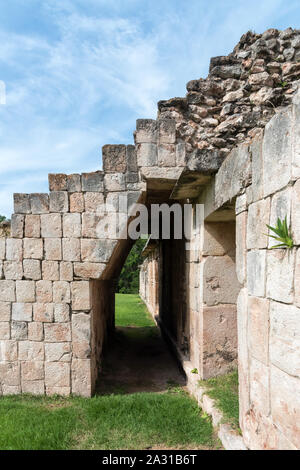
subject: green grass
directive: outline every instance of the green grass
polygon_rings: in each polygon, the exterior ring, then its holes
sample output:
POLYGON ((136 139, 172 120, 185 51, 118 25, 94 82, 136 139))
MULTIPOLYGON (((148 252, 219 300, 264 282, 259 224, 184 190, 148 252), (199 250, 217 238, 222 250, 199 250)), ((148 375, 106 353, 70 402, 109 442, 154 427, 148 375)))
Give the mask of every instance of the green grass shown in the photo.
POLYGON ((116 326, 120 326, 124 327, 131 326, 141 327, 154 326, 154 322, 147 310, 145 305, 140 298, 139 295, 131 294, 116 294, 116 308, 115 306, 116 319, 115 320, 116 326))
POLYGON ((91 399, 78 398, 40 397, 23 396, 11 397, 1 397, 0 402, 0 450, 19 449, 112 449, 143 449, 155 446, 183 448, 187 447, 191 448, 204 446, 211 447, 215 445, 212 426, 210 420, 202 416, 196 402, 181 390, 171 389, 165 393, 142 393, 127 395, 113 395, 97 396, 91 399))
POLYGON ((236 370, 227 374, 206 380, 199 383, 207 388, 207 394, 216 401, 217 407, 222 411, 224 416, 224 420, 230 424, 237 429, 239 429, 239 410, 238 387, 238 373, 236 370))

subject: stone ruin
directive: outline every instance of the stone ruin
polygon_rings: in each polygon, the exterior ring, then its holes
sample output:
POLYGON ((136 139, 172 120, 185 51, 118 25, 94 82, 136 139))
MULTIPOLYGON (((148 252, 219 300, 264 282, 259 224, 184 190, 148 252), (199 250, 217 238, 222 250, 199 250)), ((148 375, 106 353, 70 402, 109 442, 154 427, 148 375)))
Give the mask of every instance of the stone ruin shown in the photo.
POLYGON ((187 252, 184 239, 154 240, 150 238, 144 251, 145 260, 140 270, 140 293, 186 371, 189 390, 197 396, 197 387, 191 370, 197 369, 196 379, 204 379, 227 372, 237 365, 239 370, 240 425, 246 447, 250 449, 300 449, 300 443, 300 247, 300 90, 300 31, 289 28, 284 31, 270 29, 262 34, 246 33, 229 56, 212 58, 208 77, 187 83, 187 97, 158 102, 158 120, 138 120, 134 135, 135 145, 108 145, 103 148, 103 170, 90 173, 49 175, 49 194, 15 194, 10 237, 4 227, 0 244, 0 394, 32 393, 91 396, 101 375, 103 351, 114 328, 114 296, 117 279, 134 240, 107 236, 115 211, 122 215, 122 231, 135 219, 137 204, 204 203, 204 224, 192 223, 192 242, 195 249, 187 252), (292 231, 294 246, 291 250, 272 249, 273 243, 265 234, 267 224, 276 225, 276 220, 286 216, 292 231))

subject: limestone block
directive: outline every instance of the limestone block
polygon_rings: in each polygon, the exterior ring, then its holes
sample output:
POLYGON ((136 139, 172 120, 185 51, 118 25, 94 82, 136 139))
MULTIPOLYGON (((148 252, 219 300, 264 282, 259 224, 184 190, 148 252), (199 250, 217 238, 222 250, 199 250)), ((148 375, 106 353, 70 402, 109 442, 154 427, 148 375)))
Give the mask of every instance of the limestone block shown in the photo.
POLYGON ((45 323, 44 328, 45 342, 52 343, 59 343, 70 342, 71 340, 71 327, 70 323, 45 323))
POLYGON ((126 151, 127 171, 130 172, 137 172, 138 170, 137 163, 137 159, 136 150, 134 145, 129 145, 126 147, 126 151))
POLYGON ((25 237, 28 238, 39 238, 41 229, 40 228, 40 216, 38 215, 26 215, 25 220, 25 237))
POLYGON ((68 193, 65 191, 54 191, 50 193, 50 212, 64 212, 62 213, 68 212, 69 208, 68 197, 68 193))
POLYGON ((84 200, 83 193, 77 192, 79 193, 76 193, 70 194, 70 202, 69 200, 70 206, 70 212, 73 213, 80 213, 84 211, 84 200))
POLYGON ((160 144, 157 149, 158 155, 158 165, 164 167, 175 167, 176 165, 176 160, 175 145, 173 144, 160 144))
POLYGON ((289 303, 293 302, 294 291, 293 290, 294 270, 295 250, 290 251, 282 249, 274 249, 267 252, 267 282, 266 289, 267 297, 282 302, 289 303))
POLYGON ((268 366, 269 356, 268 358, 269 332, 269 300, 250 296, 248 300, 249 329, 249 342, 251 356, 268 366))
POLYGON ((168 167, 164 168, 156 166, 151 166, 147 167, 141 167, 140 169, 140 173, 143 178, 151 180, 151 179, 155 179, 164 180, 164 179, 171 180, 177 180, 182 172, 182 168, 180 166, 179 168, 173 167, 168 167))
POLYGON ((158 165, 157 145, 152 143, 140 143, 142 144, 137 144, 137 162, 139 167, 150 167, 158 165))
POLYGON ((293 116, 293 145, 292 166, 292 175, 294 179, 300 178, 300 95, 299 90, 295 94, 293 100, 292 112, 293 116))
POLYGON ((11 304, 10 302, 6 302, 0 301, 0 320, 1 322, 10 321, 11 315, 11 304))
POLYGON ((10 362, 8 363, 0 363, 0 373, 1 381, 5 384, 6 388, 8 386, 16 386, 20 384, 20 365, 16 362, 10 362))
POLYGON ((182 167, 186 166, 187 161, 186 154, 185 143, 183 142, 179 142, 176 146, 175 155, 176 153, 176 167, 182 167))
POLYGON ((295 268, 294 283, 294 296, 295 294, 294 300, 295 304, 299 307, 300 307, 300 249, 297 249, 296 256, 295 268))
POLYGON ((105 212, 105 208, 104 197, 103 193, 87 192, 84 195, 84 204, 85 210, 86 212, 95 213, 100 215, 104 213, 105 212))
POLYGON ((263 297, 265 294, 265 287, 266 279, 265 281, 266 273, 266 250, 254 250, 247 253, 247 285, 249 294, 254 296, 263 297))
POLYGON ((158 136, 157 123, 155 120, 147 119, 138 119, 136 123, 136 125, 135 140, 136 144, 145 143, 156 143, 158 136))
POLYGON ((30 195, 28 194, 14 193, 13 198, 14 196, 14 211, 15 213, 24 214, 31 214, 30 195))
POLYGON ((77 193, 81 191, 81 175, 79 174, 69 174, 71 175, 67 175, 67 191, 68 191, 72 193, 77 193))
POLYGON ((31 259, 36 259, 41 260, 43 257, 43 240, 39 238, 31 238, 33 239, 28 238, 24 238, 23 242, 24 254, 24 258, 31 259))
POLYGON ((54 305, 54 321, 57 323, 66 323, 70 321, 70 306, 66 303, 60 303, 54 305))
POLYGON ((250 205, 248 209, 247 236, 247 249, 253 249, 266 248, 268 244, 268 237, 265 235, 268 231, 266 224, 269 224, 270 216, 270 198, 258 201, 250 205))
POLYGON ((236 273, 239 284, 244 284, 246 280, 247 255, 246 245, 247 223, 247 212, 242 212, 236 216, 236 273))
POLYGON ((70 283, 66 281, 54 281, 53 284, 53 299, 54 303, 70 303, 71 299, 70 292, 70 283))
POLYGON ((88 238, 99 238, 100 226, 101 220, 105 217, 102 215, 98 215, 94 213, 90 213, 86 212, 82 214, 82 236, 88 238))
POLYGON ((71 387, 46 387, 46 395, 51 396, 51 395, 68 396, 71 394, 71 387))
POLYGON ((0 261, 0 279, 4 279, 3 265, 3 261, 0 261))
MULTIPOLYGON (((34 281, 26 280, 17 280, 16 283, 16 298, 17 302, 25 303, 26 302, 34 302, 35 300, 35 283, 34 281)), ((43 281, 39 281, 37 282, 41 282, 43 281)))
POLYGON ((44 395, 45 389, 44 384, 44 380, 38 380, 30 381, 22 380, 22 393, 24 393, 34 395, 44 395))
POLYGON ((78 395, 86 397, 91 397, 93 390, 93 386, 91 382, 91 363, 90 359, 75 359, 75 357, 72 361, 71 371, 72 377, 72 392, 74 395, 78 395))
POLYGON ((126 155, 126 145, 106 145, 102 147, 102 159, 103 169, 105 173, 125 173, 127 168, 126 155))
POLYGON ((45 383, 46 387, 70 387, 70 364, 66 362, 45 362, 45 383))
MULTIPOLYGON (((18 357, 18 345, 17 341, 11 340, 1 340, 0 343, 0 361, 2 362, 9 361, 7 362, 12 362, 17 361, 18 357)), ((1 376, 0 374, 1 379, 3 379, 1 376)))
POLYGON ((176 121, 171 119, 160 119, 162 120, 158 120, 159 140, 160 144, 174 144, 176 141, 176 121))
POLYGON ((104 190, 103 179, 103 172, 99 171, 95 172, 87 173, 82 173, 82 191, 89 192, 101 192, 104 190))
POLYGON ((90 303, 90 294, 89 281, 75 281, 71 283, 72 301, 72 309, 75 310, 89 310, 91 306, 90 303))
POLYGON ((252 156, 252 193, 254 202, 262 198, 264 189, 263 184, 263 163, 262 146, 263 138, 261 133, 260 135, 256 136, 250 145, 250 153, 252 156))
POLYGON ((67 343, 45 343, 45 358, 47 362, 54 362, 58 361, 63 362, 70 362, 71 360, 72 354, 71 347, 71 343, 65 342, 67 343))
POLYGON ((288 111, 277 113, 273 117, 268 123, 265 128, 263 143, 263 173, 264 195, 265 197, 281 189, 287 185, 291 178, 291 159, 292 153, 291 120, 291 113, 288 109, 288 111))
MULTIPOLYGON (((56 261, 48 261, 44 260, 43 262, 42 260, 42 270, 43 280, 57 281, 60 279, 59 270, 59 263, 56 261)), ((53 239, 47 239, 47 241, 48 241, 53 239)))
POLYGON ((26 322, 12 321, 11 324, 11 338, 17 340, 23 340, 27 339, 28 329, 28 323, 26 322))
POLYGON ((287 439, 298 449, 300 448, 300 429, 299 425, 300 421, 300 382, 299 378, 293 377, 280 370, 276 366, 271 366, 271 401, 272 417, 275 424, 282 432, 287 439))
POLYGON ((234 252, 235 240, 235 224, 231 222, 225 222, 227 223, 219 222, 206 222, 204 225, 204 232, 202 254, 204 256, 222 256, 226 254, 234 252))
POLYGON ((43 341, 44 337, 43 323, 41 322, 35 322, 35 321, 28 324, 28 340, 31 341, 43 341))
POLYGON ((100 279, 101 276, 106 267, 106 264, 102 263, 96 263, 84 262, 82 263, 74 263, 74 272, 75 276, 87 279, 100 279))
POLYGON ((39 303, 51 303, 53 299, 52 284, 52 282, 47 280, 41 280, 36 282, 36 301, 39 303))
POLYGON ((76 238, 64 238, 62 239, 63 259, 65 261, 80 261, 81 247, 80 239, 76 238))
POLYGON ((0 322, 0 340, 9 340, 10 338, 10 323, 8 322, 0 322))
POLYGON ((29 322, 32 321, 32 304, 30 303, 13 303, 12 306, 12 320, 17 321, 25 321, 29 322))
POLYGON ((75 357, 84 359, 90 357, 91 353, 90 341, 91 335, 91 320, 89 315, 83 313, 79 313, 72 316, 72 350, 75 357))
POLYGON ((3 263, 3 267, 4 275, 5 279, 12 280, 21 280, 23 276, 23 267, 22 262, 12 261, 7 261, 3 263))
POLYGON ((12 302, 16 300, 15 295, 15 282, 12 280, 0 280, 0 297, 1 301, 6 302, 12 302))
POLYGON ((13 214, 11 217, 11 237, 16 238, 23 238, 24 229, 24 225, 25 215, 17 214, 13 214))
POLYGON ((73 279, 73 263, 71 262, 64 262, 64 261, 60 263, 60 280, 68 281, 72 281, 73 279))
POLYGON ((81 237, 81 215, 78 213, 70 213, 68 214, 64 214, 63 217, 63 237, 66 238, 74 238, 81 237))
POLYGON ((287 305, 275 302, 271 302, 270 311, 270 361, 276 366, 287 373, 300 378, 300 328, 299 319, 300 309, 292 305, 287 305))
POLYGON ((65 174, 48 174, 49 188, 50 191, 66 191, 67 189, 67 175, 65 174))
POLYGON ((240 289, 240 286, 236 278, 235 263, 229 255, 214 257, 209 255, 205 260, 203 275, 203 298, 205 303, 209 306, 216 305, 220 303, 235 303, 240 289))
POLYGON ((38 302, 33 305, 33 320, 36 322, 50 323, 53 322, 54 316, 54 304, 52 303, 44 303, 38 302))
POLYGON ((30 198, 31 210, 32 214, 44 214, 49 212, 49 194, 36 193, 34 194, 30 194, 30 198))
POLYGON ((8 238, 7 240, 6 238, 6 259, 10 261, 22 261, 23 255, 22 241, 23 240, 19 239, 8 238))
POLYGON ((239 214, 242 212, 247 210, 247 197, 246 192, 236 198, 235 212, 237 216, 239 214))
POLYGON ((21 375, 22 381, 28 381, 43 380, 44 378, 44 362, 42 361, 32 361, 34 360, 30 361, 22 362, 21 367, 21 375))
MULTIPOLYGON (((286 189, 281 191, 275 194, 272 198, 271 208, 270 223, 271 227, 276 227, 277 223, 277 219, 279 218, 283 221, 287 216, 287 224, 290 229, 291 209, 291 194, 292 192, 290 187, 286 189)), ((269 248, 278 244, 277 241, 270 237, 268 246, 269 248)), ((274 235, 273 231, 269 231, 270 234, 274 235)), ((300 204, 299 207, 300 210, 300 204)))
POLYGON ((62 254, 61 239, 59 238, 45 238, 44 242, 45 258, 47 260, 54 261, 58 261, 62 259, 62 254))
POLYGON ((0 258, 1 260, 5 259, 5 254, 6 242, 5 238, 0 238, 0 258))
MULTIPOLYGON (((299 245, 300 243, 300 216, 299 218, 300 210, 300 178, 294 185, 292 189, 292 211, 291 222, 293 239, 294 243, 299 245)), ((299 167, 300 169, 300 164, 299 167)))
POLYGON ((41 233, 42 237, 47 238, 60 238, 62 235, 62 229, 61 216, 62 215, 53 213, 51 214, 47 214, 41 215, 41 233))
POLYGON ((25 259, 23 262, 24 278, 30 280, 40 280, 41 278, 41 267, 40 262, 39 260, 29 259, 25 259))
POLYGON ((81 253, 82 261, 97 262, 103 263, 108 262, 112 254, 115 247, 116 247, 117 241, 111 240, 84 239, 83 239, 81 241, 81 253))
POLYGON ((43 361, 44 359, 44 343, 42 342, 30 341, 22 341, 19 344, 18 352, 19 350, 18 356, 19 360, 24 361, 43 361))
POLYGON ((106 191, 110 191, 113 192, 118 191, 122 191, 126 189, 125 178, 124 174, 120 173, 108 173, 110 174, 105 174, 104 179, 104 183, 106 191))
POLYGON ((269 373, 269 367, 257 360, 252 357, 250 361, 250 398, 251 406, 255 408, 255 410, 262 413, 263 415, 268 416, 270 412, 270 396, 269 373))

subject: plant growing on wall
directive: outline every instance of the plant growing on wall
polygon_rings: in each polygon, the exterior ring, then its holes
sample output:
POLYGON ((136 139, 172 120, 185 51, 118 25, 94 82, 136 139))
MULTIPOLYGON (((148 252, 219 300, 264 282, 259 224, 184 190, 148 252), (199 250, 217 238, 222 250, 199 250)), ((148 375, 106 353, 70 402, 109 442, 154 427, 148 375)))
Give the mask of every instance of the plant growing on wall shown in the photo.
POLYGON ((289 249, 293 248, 293 241, 291 233, 288 228, 287 225, 287 217, 285 217, 284 221, 279 218, 277 219, 277 223, 276 227, 273 227, 269 225, 267 225, 268 229, 275 233, 277 235, 268 234, 268 236, 274 239, 280 243, 271 247, 272 248, 285 247, 289 249))

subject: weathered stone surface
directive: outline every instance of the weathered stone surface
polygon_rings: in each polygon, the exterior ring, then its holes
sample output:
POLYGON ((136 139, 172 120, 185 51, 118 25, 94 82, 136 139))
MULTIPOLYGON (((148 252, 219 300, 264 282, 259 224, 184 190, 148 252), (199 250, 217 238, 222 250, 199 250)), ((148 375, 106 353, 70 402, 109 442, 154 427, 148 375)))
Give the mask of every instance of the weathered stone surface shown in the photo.
POLYGON ((267 366, 259 361, 258 361, 252 357, 250 363, 250 398, 251 406, 255 408, 255 410, 262 413, 263 415, 268 416, 270 412, 270 396, 269 375, 269 371, 267 366))
MULTIPOLYGON (((35 300, 35 283, 34 281, 26 280, 17 280, 16 283, 16 296, 17 302, 22 302, 20 303, 29 302, 34 302, 35 300)), ((37 282, 41 282, 43 281, 39 281, 37 282)))
POLYGON ((65 191, 54 191, 50 193, 50 212, 68 212, 69 207, 68 198, 68 193, 65 191))
POLYGON ((156 143, 158 138, 157 121, 150 119, 139 119, 136 121, 136 125, 135 140, 136 144, 145 143, 156 143))
POLYGON ((44 343, 42 342, 30 341, 23 341, 19 343, 18 354, 19 360, 24 361, 43 361, 44 359, 44 343))
POLYGON ((121 191, 125 190, 126 185, 125 184, 125 178, 124 174, 120 173, 108 173, 110 174, 105 174, 104 179, 104 184, 106 191, 112 192, 117 191, 121 191))
POLYGON ((3 264, 4 278, 10 280, 21 280, 23 276, 23 267, 22 262, 12 261, 5 261, 3 264))
POLYGON ((10 302, 6 302, 0 301, 0 320, 1 322, 10 321, 11 313, 11 304, 10 302))
POLYGON ((203 295, 204 303, 210 306, 222 303, 235 303, 240 289, 239 285, 236 278, 235 264, 230 256, 224 255, 226 256, 209 256, 205 261, 203 275, 203 295))
POLYGON ((54 304, 54 321, 57 323, 66 323, 70 321, 70 308, 69 304, 65 303, 54 304))
POLYGON ((80 261, 81 247, 80 239, 76 238, 64 238, 62 239, 63 259, 65 261, 80 261))
POLYGON ((137 145, 137 162, 139 167, 149 167, 154 166, 158 164, 157 147, 155 144, 151 143, 142 143, 137 145))
POLYGON ((77 238, 81 237, 81 215, 78 213, 73 213, 71 214, 64 214, 63 217, 63 237, 66 238, 77 238))
POLYGON ((102 263, 95 263, 86 262, 82 263, 74 263, 74 272, 75 276, 88 279, 99 279, 101 276, 103 272, 106 267, 106 264, 102 263))
MULTIPOLYGON (((299 215, 300 211, 300 178, 295 184, 293 188, 292 189, 292 213, 291 220, 293 240, 294 244, 300 245, 300 219, 299 215)), ((286 214, 288 218, 287 220, 289 220, 289 213, 284 213, 284 218, 286 214)), ((291 189, 289 193, 290 194, 291 193, 291 189)), ((284 212, 284 210, 281 211, 284 212)), ((290 209, 290 204, 289 207, 290 209)))
POLYGON ((30 303, 13 303, 12 306, 12 320, 17 321, 25 321, 29 322, 32 321, 32 304, 30 303))
POLYGON ((43 395, 45 391, 44 382, 44 380, 38 380, 30 381, 22 380, 22 392, 27 394, 38 395, 43 395))
POLYGON ((267 229, 266 225, 269 224, 270 216, 270 198, 267 198, 254 203, 249 206, 248 211, 247 236, 247 248, 250 249, 266 248, 268 244, 268 238, 266 235, 268 229, 267 229))
POLYGON ((270 361, 276 366, 289 374, 300 378, 300 330, 299 319, 300 309, 292 305, 286 305, 275 302, 271 302, 270 311, 270 361))
POLYGON ((117 243, 117 242, 113 240, 81 239, 81 253, 82 261, 95 262, 100 262, 105 263, 109 260, 114 249, 117 243))
POLYGON ((41 303, 51 303, 53 299, 52 284, 52 282, 47 280, 41 280, 36 282, 36 302, 41 303))
MULTIPOLYGON (((17 341, 13 340, 1 340, 0 343, 0 361, 2 362, 9 361, 7 362, 12 362, 17 361, 18 357, 18 345, 17 341)), ((3 378, 1 375, 1 379, 3 380, 3 378)))
POLYGON ((8 238, 7 240, 6 238, 6 259, 10 261, 22 261, 23 256, 22 241, 21 239, 12 239, 8 238))
POLYGON ((0 258, 1 260, 5 259, 6 243, 6 242, 5 238, 0 238, 0 258))
POLYGON ((247 220, 247 212, 243 212, 236 216, 236 273, 239 284, 243 284, 246 280, 246 273, 247 257, 246 242, 247 220))
POLYGON ((35 322, 35 321, 28 324, 28 340, 31 341, 43 341, 44 337, 43 323, 41 322, 35 322))
POLYGON ((25 216, 20 214, 13 214, 11 218, 11 236, 14 238, 23 238, 24 230, 24 224, 25 216))
POLYGON ((81 191, 81 175, 79 174, 69 174, 71 175, 67 175, 67 191, 71 192, 72 193, 76 193, 81 191))
POLYGON ((49 238, 60 238, 62 235, 62 229, 61 216, 62 215, 53 213, 51 214, 47 214, 41 215, 41 233, 42 237, 49 238))
POLYGON ((269 300, 250 296, 248 300, 249 329, 249 340, 250 352, 252 356, 262 363, 268 366, 269 358, 268 344, 269 342, 269 300))
POLYGON ((277 301, 289 303, 293 302, 293 279, 295 255, 294 251, 274 249, 267 253, 267 281, 266 292, 268 297, 277 301))
POLYGON ((73 279, 73 263, 71 262, 64 262, 64 261, 60 263, 60 280, 68 281, 72 281, 73 279))
POLYGON ((13 302, 16 300, 15 291, 15 282, 11 280, 0 280, 0 298, 2 302, 13 302))
POLYGON ((31 194, 30 197, 31 210, 32 214, 44 214, 49 212, 49 195, 47 194, 37 193, 35 194, 31 194))
POLYGON ((31 214, 30 195, 28 194, 15 193, 13 196, 14 198, 14 211, 15 213, 24 214, 31 214))
MULTIPOLYGON (((287 219, 288 228, 290 228, 291 206, 291 188, 288 188, 275 194, 272 198, 271 208, 270 223, 269 225, 273 227, 277 227, 277 219, 280 218, 281 220, 287 219)), ((270 237, 269 240, 269 248, 278 244, 278 241, 270 237)), ((274 233, 270 231, 270 234, 274 235, 274 233)))
POLYGON ((71 340, 71 327, 70 323, 45 323, 44 328, 45 342, 57 343, 70 342, 71 340))
POLYGON ((72 394, 77 395, 88 397, 90 397, 93 391, 92 387, 91 374, 91 366, 90 359, 73 359, 71 368, 72 378, 72 394))
POLYGON ((90 357, 91 353, 90 341, 91 335, 91 319, 89 315, 82 313, 78 313, 72 316, 72 346, 73 346, 72 350, 75 357, 84 359, 90 357))
POLYGON ((75 310, 86 310, 90 309, 90 290, 89 281, 75 281, 71 283, 72 301, 72 309, 75 310))
POLYGON ((99 171, 98 172, 84 173, 82 175, 82 189, 83 191, 92 192, 100 192, 104 190, 103 179, 103 172, 99 171))
POLYGON ((66 362, 45 362, 45 383, 46 387, 70 387, 70 364, 66 362))
POLYGON ((0 363, 0 376, 3 382, 6 386, 16 386, 20 384, 20 366, 18 363, 14 362, 9 362, 11 363, 0 363))
POLYGON ((266 250, 254 250, 247 253, 247 283, 249 294, 254 296, 263 297, 265 294, 265 287, 266 265, 266 250))
MULTIPOLYGON (((48 261, 44 260, 43 262, 42 260, 42 270, 43 280, 57 281, 60 279, 59 270, 59 263, 56 261, 48 261)), ((47 239, 50 240, 52 239, 47 239)))
POLYGON ((103 169, 105 173, 125 173, 127 168, 126 155, 126 145, 106 145, 102 147, 102 155, 103 169))
POLYGON ((33 320, 36 322, 50 323, 53 322, 54 314, 53 316, 53 311, 54 307, 53 303, 42 303, 38 302, 33 305, 33 320))
POLYGON ((70 294, 70 283, 65 281, 54 281, 53 284, 53 299, 54 303, 70 303, 71 299, 70 294))
POLYGON ((8 322, 0 322, 0 340, 9 340, 10 338, 10 323, 8 322))
POLYGON ((39 260, 27 259, 23 261, 23 265, 24 275, 25 279, 32 280, 40 280, 41 278, 41 264, 39 260))
POLYGON ((25 220, 25 237, 28 238, 39 238, 40 236, 40 216, 38 215, 26 215, 25 220))
POLYGON ((21 367, 21 373, 22 381, 28 381, 43 380, 44 378, 44 362, 42 361, 25 361, 27 362, 22 362, 21 367))
POLYGON ((175 167, 176 165, 176 160, 175 145, 173 144, 160 144, 158 147, 158 165, 164 167, 175 167))
POLYGON ((32 259, 36 259, 39 260, 43 258, 43 240, 41 239, 35 238, 29 239, 31 238, 24 238, 23 242, 24 252, 24 258, 32 259))
POLYGON ((136 150, 134 145, 128 145, 126 148, 126 153, 127 167, 127 171, 130 172, 137 172, 138 170, 137 163, 137 159, 136 150))
POLYGON ((83 193, 72 193, 74 194, 70 194, 70 202, 69 200, 70 208, 70 212, 73 213, 82 213, 84 210, 84 200, 83 193))
POLYGON ((161 120, 158 120, 159 140, 160 144, 174 144, 176 141, 176 121, 171 119, 165 119, 161 120))
POLYGON ((100 215, 104 213, 105 211, 105 207, 104 196, 102 193, 88 192, 84 194, 84 198, 85 210, 86 212, 95 213, 100 215))
POLYGON ((65 174, 48 174, 49 188, 50 191, 66 191, 67 189, 67 175, 65 174))
POLYGON ((23 340, 27 339, 28 325, 28 323, 26 322, 12 321, 11 324, 11 338, 15 340, 23 340))
POLYGON ((59 361, 62 362, 70 362, 72 354, 71 349, 71 343, 67 342, 65 343, 45 343, 45 357, 46 361, 51 362, 59 361))
POLYGON ((44 241, 45 259, 51 261, 58 261, 62 259, 62 254, 61 239, 59 238, 46 238, 44 241))

